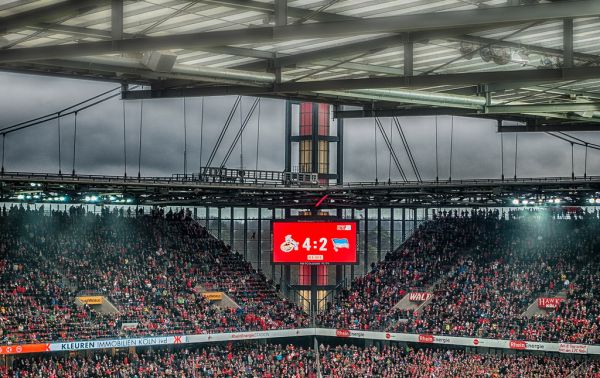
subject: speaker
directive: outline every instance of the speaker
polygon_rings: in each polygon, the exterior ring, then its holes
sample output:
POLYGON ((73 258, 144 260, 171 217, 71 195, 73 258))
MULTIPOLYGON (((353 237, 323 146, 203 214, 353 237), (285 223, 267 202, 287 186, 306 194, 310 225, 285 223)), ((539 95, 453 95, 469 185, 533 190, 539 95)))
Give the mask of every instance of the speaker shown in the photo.
POLYGON ((171 72, 177 58, 176 55, 165 54, 160 52, 154 51, 144 53, 142 59, 142 63, 147 67, 153 71, 158 72, 171 72))

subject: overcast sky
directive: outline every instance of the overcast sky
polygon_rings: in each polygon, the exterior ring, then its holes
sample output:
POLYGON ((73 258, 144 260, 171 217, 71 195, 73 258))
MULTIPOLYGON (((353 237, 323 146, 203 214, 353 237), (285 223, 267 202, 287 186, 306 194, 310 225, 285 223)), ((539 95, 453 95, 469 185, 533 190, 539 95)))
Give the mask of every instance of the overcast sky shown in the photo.
MULTIPOLYGON (((53 112, 117 86, 111 83, 0 73, 0 128, 53 112)), ((79 113, 78 119, 75 169, 79 174, 123 174, 124 166, 122 101, 115 99, 79 113)), ((183 101, 179 99, 144 100, 142 144, 142 176, 166 175, 183 172, 183 152, 184 142, 183 101)), ((501 175, 500 134, 496 133, 495 122, 455 117, 454 124, 452 178, 493 178, 501 175)), ((10 134, 6 138, 5 167, 7 171, 58 172, 58 139, 56 120, 10 134)), ((380 134, 375 148, 374 119, 345 120, 345 181, 371 181, 375 179, 375 158, 377 153, 378 179, 387 181, 389 173, 389 153, 380 134)), ((518 177, 571 176, 571 149, 568 143, 542 133, 519 134, 518 177)), ((259 156, 259 169, 284 170, 284 101, 263 99, 261 103, 259 156)), ((401 121, 423 179, 435 179, 435 117, 411 117, 401 121)), ((204 120, 203 163, 207 160, 234 101, 235 97, 207 97, 205 101, 204 120)), ((187 142, 188 172, 197 171, 200 163, 200 148, 201 98, 188 98, 187 103, 187 142)), ((126 105, 127 174, 137 175, 140 115, 140 101, 128 101, 126 105)), ((438 157, 440 178, 449 178, 451 117, 439 117, 438 157)), ((254 169, 257 157, 257 134, 258 118, 255 114, 243 135, 243 163, 245 168, 254 169)), ((73 116, 61 120, 62 171, 69 174, 72 169, 73 147, 73 116)), ((514 172, 515 134, 504 134, 505 176, 512 177, 514 172)), ((219 165, 240 124, 238 111, 212 164, 219 165)), ((588 175, 600 175, 600 151, 588 150, 588 175)), ((393 142, 405 171, 414 178, 398 136, 394 131, 393 142)), ((575 146, 575 173, 583 176, 584 148, 575 146)), ((241 166, 239 144, 226 165, 233 168, 241 166)), ((600 144, 598 133, 572 133, 577 137, 600 144)), ((245 115, 254 100, 245 96, 242 109, 245 115)), ((391 180, 399 180, 399 175, 392 162, 391 180)), ((390 119, 383 118, 382 122, 389 133, 390 119)))

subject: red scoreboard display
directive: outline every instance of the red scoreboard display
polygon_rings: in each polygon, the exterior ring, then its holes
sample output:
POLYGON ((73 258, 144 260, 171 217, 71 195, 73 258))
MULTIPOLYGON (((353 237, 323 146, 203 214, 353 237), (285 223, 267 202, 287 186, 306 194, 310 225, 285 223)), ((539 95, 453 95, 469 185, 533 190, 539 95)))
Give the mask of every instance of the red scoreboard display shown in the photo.
POLYGON ((286 264, 357 264, 357 222, 349 221, 277 221, 272 223, 273 247, 273 263, 286 264))

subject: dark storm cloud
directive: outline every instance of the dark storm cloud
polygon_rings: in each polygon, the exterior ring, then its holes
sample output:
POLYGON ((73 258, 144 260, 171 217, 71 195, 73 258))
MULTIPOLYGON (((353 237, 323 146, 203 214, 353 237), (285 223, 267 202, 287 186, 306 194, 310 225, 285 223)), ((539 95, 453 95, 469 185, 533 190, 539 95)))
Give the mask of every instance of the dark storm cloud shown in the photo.
MULTIPOLYGON (((0 73, 0 110, 2 127, 53 112, 114 87, 115 83, 105 83, 0 73)), ((78 114, 76 154, 76 169, 78 173, 123 175, 123 113, 121 100, 114 99, 78 114)), ((142 176, 166 175, 183 172, 184 133, 183 128, 183 101, 178 99, 144 101, 142 141, 142 176)), ((500 177, 501 171, 500 135, 496 133, 495 122, 459 117, 454 119, 452 178, 500 177)), ((345 180, 352 181, 388 180, 389 153, 380 134, 375 155, 374 124, 372 119, 345 120, 345 180), (379 170, 375 175, 375 156, 379 170)), ((36 127, 9 134, 6 141, 5 166, 10 171, 58 172, 58 138, 56 120, 36 127)), ((571 151, 568 143, 544 134, 519 134, 517 172, 519 176, 569 176, 571 169, 571 151)), ((259 169, 284 170, 284 101, 263 99, 261 103, 259 156, 259 169)), ((435 179, 435 117, 400 118, 423 179, 435 179)), ((235 97, 211 97, 204 100, 203 163, 207 160, 234 101, 235 97)), ((187 172, 197 171, 200 163, 200 126, 202 115, 202 99, 190 97, 187 101, 187 172)), ((140 101, 126 102, 126 129, 127 171, 129 175, 137 175, 140 115, 140 101)), ((449 169, 451 117, 438 117, 438 168, 440 180, 448 178, 449 169)), ((70 173, 72 168, 74 118, 70 116, 61 120, 61 152, 63 173, 70 173)), ((255 113, 243 135, 243 163, 245 168, 254 169, 256 161, 257 123, 258 117, 255 113)), ((515 134, 505 134, 504 139, 504 171, 506 177, 513 177, 515 134)), ((240 124, 239 109, 212 164, 219 165, 240 124)), ((403 167, 409 177, 414 177, 395 129, 392 138, 403 167)), ((588 174, 600 174, 598 152, 589 150, 588 174)), ((583 174, 584 148, 575 146, 576 174, 583 174)), ((238 143, 226 166, 236 168, 240 166, 240 145, 238 143)), ((578 137, 600 143, 596 134, 577 133, 578 137)), ((252 103, 252 98, 244 98, 242 108, 245 116, 252 103)), ((392 164, 391 180, 399 180, 399 174, 392 164)), ((389 134, 390 120, 383 118, 382 122, 389 134)), ((294 148, 293 165, 297 165, 297 148, 294 148)), ((331 165, 335 166, 335 155, 332 150, 331 165)))

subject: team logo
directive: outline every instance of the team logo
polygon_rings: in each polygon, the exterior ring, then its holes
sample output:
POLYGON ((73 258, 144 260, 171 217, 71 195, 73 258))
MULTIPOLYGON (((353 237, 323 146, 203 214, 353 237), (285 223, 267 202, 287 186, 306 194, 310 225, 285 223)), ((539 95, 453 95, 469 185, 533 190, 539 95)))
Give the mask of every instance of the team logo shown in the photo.
POLYGON ((291 235, 287 235, 285 236, 285 240, 280 246, 280 248, 283 252, 288 253, 292 251, 293 250, 298 250, 299 243, 293 239, 291 235))
POLYGON ((349 242, 347 238, 332 238, 332 242, 334 250, 335 251, 337 252, 340 249, 344 248, 349 249, 350 247, 349 242))

